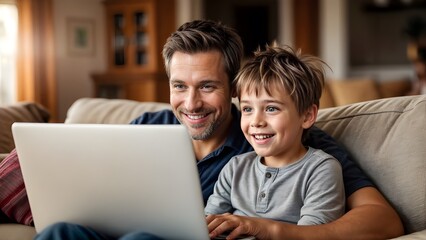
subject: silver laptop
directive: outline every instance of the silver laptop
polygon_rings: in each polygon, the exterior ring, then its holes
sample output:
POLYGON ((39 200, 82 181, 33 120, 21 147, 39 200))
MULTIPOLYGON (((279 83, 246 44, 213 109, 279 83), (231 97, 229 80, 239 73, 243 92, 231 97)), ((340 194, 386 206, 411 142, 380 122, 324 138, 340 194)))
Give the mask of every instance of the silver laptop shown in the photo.
POLYGON ((12 127, 13 133, 37 233, 56 222, 71 222, 91 227, 96 230, 116 236, 136 230, 144 231, 169 239, 209 239, 204 214, 204 208, 196 162, 188 133, 182 125, 135 125, 15 123, 12 127))

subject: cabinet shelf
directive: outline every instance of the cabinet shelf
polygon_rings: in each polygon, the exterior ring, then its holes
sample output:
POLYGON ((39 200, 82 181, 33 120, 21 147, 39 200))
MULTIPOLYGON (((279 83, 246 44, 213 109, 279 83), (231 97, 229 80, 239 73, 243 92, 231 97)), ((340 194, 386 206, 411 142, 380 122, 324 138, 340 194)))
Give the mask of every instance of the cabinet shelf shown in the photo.
POLYGON ((97 97, 106 98, 114 98, 128 99, 142 101, 169 102, 169 82, 166 74, 157 73, 159 74, 122 74, 107 73, 103 74, 93 74, 92 78, 96 86, 94 95, 97 97))

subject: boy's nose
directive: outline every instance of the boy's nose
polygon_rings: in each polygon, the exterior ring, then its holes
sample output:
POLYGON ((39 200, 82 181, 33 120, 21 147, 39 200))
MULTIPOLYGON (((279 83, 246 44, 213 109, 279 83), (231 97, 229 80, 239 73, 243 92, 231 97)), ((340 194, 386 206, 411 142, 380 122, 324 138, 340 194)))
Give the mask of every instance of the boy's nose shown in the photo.
POLYGON ((261 113, 255 113, 253 116, 252 120, 250 124, 251 127, 262 127, 266 125, 266 123, 263 118, 261 113))

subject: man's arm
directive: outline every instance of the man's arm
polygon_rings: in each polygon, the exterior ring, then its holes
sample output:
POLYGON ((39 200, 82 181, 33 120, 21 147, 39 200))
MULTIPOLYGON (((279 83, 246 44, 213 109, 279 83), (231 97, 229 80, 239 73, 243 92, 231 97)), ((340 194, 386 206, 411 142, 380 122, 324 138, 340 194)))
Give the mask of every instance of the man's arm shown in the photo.
POLYGON ((348 236, 355 236, 361 239, 386 239, 399 236, 404 234, 404 231, 402 223, 397 213, 384 198, 380 192, 376 188, 370 187, 365 187, 353 193, 347 200, 349 210, 341 219, 337 220, 337 224, 343 224, 342 233, 348 230, 350 235, 353 230, 353 235, 348 236), (346 228, 351 228, 347 230, 346 228))
POLYGON ((336 221, 327 224, 308 226, 300 226, 283 223, 274 222, 275 226, 271 226, 271 234, 270 239, 312 239, 310 240, 320 239, 387 239, 400 236, 404 233, 403 227, 399 217, 395 211, 375 188, 371 187, 365 187, 354 192, 347 200, 348 212, 336 221))

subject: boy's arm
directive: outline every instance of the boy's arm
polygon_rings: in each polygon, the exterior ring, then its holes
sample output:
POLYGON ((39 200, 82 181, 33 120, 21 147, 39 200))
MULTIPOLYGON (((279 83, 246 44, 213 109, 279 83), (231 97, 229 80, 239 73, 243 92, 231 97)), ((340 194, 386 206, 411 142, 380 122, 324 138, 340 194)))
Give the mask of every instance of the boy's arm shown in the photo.
POLYGON ((345 213, 345 195, 341 167, 338 161, 331 157, 326 155, 321 151, 317 151, 316 157, 323 153, 324 155, 323 159, 319 160, 311 159, 304 165, 310 170, 303 174, 306 176, 306 186, 300 186, 304 196, 303 203, 300 212, 300 218, 297 224, 300 225, 317 225, 335 221, 345 213))
POLYGON ((204 211, 206 215, 215 214, 220 214, 224 213, 231 212, 233 208, 231 202, 231 181, 232 177, 230 164, 228 162, 223 168, 220 173, 217 181, 215 184, 213 194, 209 197, 204 211))

